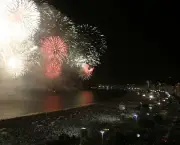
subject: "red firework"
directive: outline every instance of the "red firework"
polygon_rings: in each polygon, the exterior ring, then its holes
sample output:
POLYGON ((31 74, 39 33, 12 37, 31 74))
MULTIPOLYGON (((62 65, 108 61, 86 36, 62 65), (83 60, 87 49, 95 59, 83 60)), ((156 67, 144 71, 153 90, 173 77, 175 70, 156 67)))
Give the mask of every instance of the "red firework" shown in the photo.
POLYGON ((41 50, 45 58, 53 58, 53 57, 57 59, 60 63, 62 63, 64 58, 67 57, 67 46, 62 39, 58 36, 54 36, 46 38, 45 39, 41 41, 41 50))
POLYGON ((61 64, 57 62, 59 61, 55 60, 57 61, 53 60, 55 61, 48 61, 46 64, 45 70, 45 74, 48 78, 53 79, 58 77, 61 73, 61 64))
POLYGON ((90 68, 90 65, 88 64, 82 64, 82 68, 83 76, 84 78, 88 78, 91 77, 92 74, 94 70, 94 67, 90 68))

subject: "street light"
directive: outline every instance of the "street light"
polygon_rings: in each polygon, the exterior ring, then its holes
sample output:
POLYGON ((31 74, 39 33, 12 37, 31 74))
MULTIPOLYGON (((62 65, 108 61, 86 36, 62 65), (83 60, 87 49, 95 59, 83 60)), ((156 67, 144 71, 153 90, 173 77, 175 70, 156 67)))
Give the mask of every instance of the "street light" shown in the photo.
POLYGON ((84 130, 87 129, 83 127, 80 129, 84 130))
POLYGON ((137 136, 138 139, 140 136, 140 134, 135 135, 137 136))
POLYGON ((105 132, 106 131, 102 130, 99 132, 101 133, 102 141, 102 145, 103 145, 103 137, 105 132))
POLYGON ((133 114, 133 119, 137 122, 138 115, 137 114, 133 114))
POLYGON ((149 109, 152 110, 152 106, 149 106, 149 109))
POLYGON ((124 103, 120 103, 119 105, 119 109, 120 111, 124 111, 126 109, 126 105, 125 107, 124 103))
POLYGON ((86 140, 88 136, 88 132, 86 128, 84 127, 82 127, 80 131, 80 143, 81 145, 85 144, 85 140, 86 140))
POLYGON ((152 99, 155 97, 152 95, 150 95, 149 98, 152 99))
POLYGON ((161 103, 159 102, 156 104, 161 105, 161 103))

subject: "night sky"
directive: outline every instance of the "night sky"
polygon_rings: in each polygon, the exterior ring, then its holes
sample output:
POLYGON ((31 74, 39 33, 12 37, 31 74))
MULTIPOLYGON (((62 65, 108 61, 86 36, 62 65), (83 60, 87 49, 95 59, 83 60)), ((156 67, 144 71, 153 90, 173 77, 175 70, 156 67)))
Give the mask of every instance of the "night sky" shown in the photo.
POLYGON ((158 80, 166 80, 170 75, 174 80, 179 80, 179 62, 178 55, 179 43, 178 39, 179 34, 178 9, 178 5, 169 1, 159 1, 155 0, 147 2, 147 1, 141 2, 143 1, 130 0, 121 2, 109 0, 51 0, 49 4, 52 4, 62 12, 71 18, 75 22, 80 24, 87 23, 98 27, 107 38, 108 48, 107 52, 101 59, 102 64, 97 68, 92 78, 88 83, 124 83, 141 82, 147 79, 158 80))

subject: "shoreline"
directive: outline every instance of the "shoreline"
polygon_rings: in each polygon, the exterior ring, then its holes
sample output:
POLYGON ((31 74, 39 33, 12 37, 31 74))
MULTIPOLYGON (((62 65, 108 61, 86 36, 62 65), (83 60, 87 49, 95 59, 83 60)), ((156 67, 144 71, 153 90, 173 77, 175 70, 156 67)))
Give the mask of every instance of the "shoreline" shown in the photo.
POLYGON ((78 106, 67 108, 60 110, 61 109, 52 111, 44 112, 40 112, 32 113, 24 115, 22 115, 14 117, 5 118, 1 119, 0 117, 0 126, 1 128, 1 124, 2 122, 11 121, 17 121, 19 119, 27 119, 31 117, 33 118, 37 116, 40 117, 45 115, 46 116, 50 114, 62 113, 60 112, 65 113, 67 111, 71 111, 71 110, 73 111, 77 109, 78 109, 82 108, 80 109, 90 106, 97 104, 95 103, 89 103, 91 104, 81 105, 83 106, 78 106))

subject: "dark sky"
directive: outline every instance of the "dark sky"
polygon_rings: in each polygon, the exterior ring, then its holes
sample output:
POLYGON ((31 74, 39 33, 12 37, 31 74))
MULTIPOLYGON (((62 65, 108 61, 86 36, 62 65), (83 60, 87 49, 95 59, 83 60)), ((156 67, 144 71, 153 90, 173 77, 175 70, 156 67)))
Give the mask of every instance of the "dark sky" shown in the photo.
POLYGON ((57 8, 70 17, 74 21, 77 23, 85 23, 92 24, 99 27, 99 29, 107 36, 108 49, 106 53, 101 59, 102 63, 96 70, 90 82, 95 83, 114 83, 139 82, 146 79, 160 80, 167 79, 169 75, 175 79, 179 79, 179 48, 179 24, 178 5, 170 1, 160 1, 156 0, 146 1, 129 0, 121 2, 122 1, 105 0, 51 0, 50 3, 54 4, 57 8))

